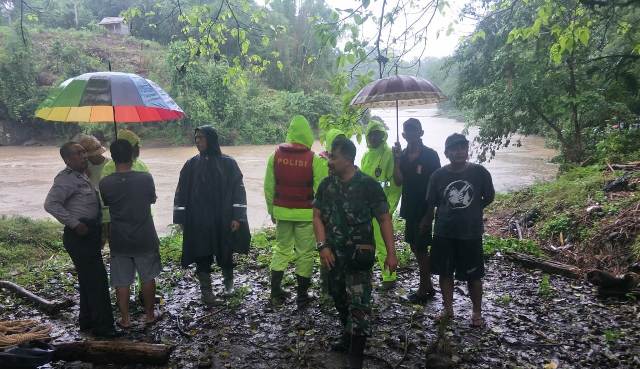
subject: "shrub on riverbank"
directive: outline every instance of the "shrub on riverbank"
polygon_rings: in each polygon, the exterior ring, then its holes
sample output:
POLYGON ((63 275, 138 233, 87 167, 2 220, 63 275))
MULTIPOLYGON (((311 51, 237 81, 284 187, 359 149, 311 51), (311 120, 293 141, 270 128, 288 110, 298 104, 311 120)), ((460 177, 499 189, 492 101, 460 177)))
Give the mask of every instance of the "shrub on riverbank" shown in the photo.
POLYGON ((487 230, 490 235, 506 238, 517 238, 521 236, 525 239, 537 242, 546 253, 563 261, 585 268, 596 267, 619 271, 625 270, 628 265, 640 259, 640 249, 637 245, 640 232, 640 191, 640 172, 630 172, 629 188, 621 191, 604 192, 604 187, 610 181, 623 175, 622 171, 612 171, 606 166, 590 166, 571 169, 561 174, 555 181, 537 184, 513 193, 498 195, 496 200, 487 210, 487 230))

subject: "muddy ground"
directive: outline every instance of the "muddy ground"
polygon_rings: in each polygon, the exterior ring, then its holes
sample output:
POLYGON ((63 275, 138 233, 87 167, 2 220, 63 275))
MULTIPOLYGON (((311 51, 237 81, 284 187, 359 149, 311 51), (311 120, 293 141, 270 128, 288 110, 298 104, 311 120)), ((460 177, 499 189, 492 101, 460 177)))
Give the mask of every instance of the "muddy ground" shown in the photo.
MULTIPOLYGON (((539 272, 525 270, 497 256, 487 261, 484 307, 487 327, 483 329, 469 328, 470 303, 464 284, 456 284, 455 305, 456 317, 445 333, 453 352, 452 359, 458 368, 539 368, 557 363, 559 368, 640 368, 640 304, 634 301, 598 300, 592 287, 583 282, 553 276, 545 277, 539 272)), ((197 284, 192 271, 184 271, 172 265, 166 266, 160 282, 164 317, 157 325, 146 329, 140 323, 127 334, 129 339, 175 345, 168 368, 340 368, 345 358, 329 351, 331 339, 339 334, 337 317, 329 302, 319 299, 305 312, 297 312, 292 298, 286 306, 274 310, 268 306, 268 271, 249 257, 237 267, 236 294, 222 307, 207 308, 200 303, 197 284)), ((398 288, 392 292, 374 291, 374 336, 369 340, 365 368, 424 368, 427 349, 438 337, 434 319, 442 309, 440 296, 424 307, 411 305, 402 298, 417 284, 417 269, 412 264, 399 272, 398 288)), ((0 295, 0 320, 34 318, 54 324, 53 335, 58 342, 81 339, 76 326, 77 306, 54 317, 48 317, 2 291, 0 295)), ((71 270, 62 271, 60 280, 51 280, 40 294, 59 298, 65 279, 71 278, 71 270)), ((121 366, 101 366, 88 364, 55 362, 51 368, 125 368, 121 366)), ((141 310, 134 308, 134 319, 142 319, 141 310)), ((151 366, 131 365, 126 368, 152 368, 151 366)), ((287 278, 289 288, 293 290, 292 278, 287 278)), ((222 285, 219 279, 215 287, 221 291, 222 285)))

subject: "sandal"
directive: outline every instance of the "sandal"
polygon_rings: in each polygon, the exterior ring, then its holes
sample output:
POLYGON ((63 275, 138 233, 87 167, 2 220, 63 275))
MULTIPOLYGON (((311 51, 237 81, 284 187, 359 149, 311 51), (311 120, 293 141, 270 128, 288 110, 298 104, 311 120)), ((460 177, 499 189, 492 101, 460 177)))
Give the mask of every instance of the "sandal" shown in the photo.
POLYGON ((122 318, 120 318, 116 320, 116 325, 120 328, 124 330, 127 330, 131 328, 131 323, 130 323, 127 325, 123 324, 122 322, 122 318))

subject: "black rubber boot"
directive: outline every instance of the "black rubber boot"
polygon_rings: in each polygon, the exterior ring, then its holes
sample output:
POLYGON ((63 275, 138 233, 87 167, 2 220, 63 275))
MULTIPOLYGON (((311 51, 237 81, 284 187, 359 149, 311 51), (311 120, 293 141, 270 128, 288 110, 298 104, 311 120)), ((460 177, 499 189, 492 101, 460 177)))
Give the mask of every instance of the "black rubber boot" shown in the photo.
POLYGON ((275 271, 271 270, 271 293, 270 300, 273 305, 281 305, 287 298, 289 294, 287 291, 283 290, 281 284, 282 284, 282 280, 284 276, 284 271, 275 271))
POLYGON ((216 297, 213 292, 212 285, 211 277, 210 273, 206 272, 197 272, 196 275, 200 285, 201 294, 201 298, 203 302, 207 305, 220 305, 224 302, 216 297))
POLYGON ((348 355, 348 369, 361 369, 363 365, 364 357, 364 352, 366 344, 367 336, 351 336, 351 344, 349 348, 348 355))
POLYGON ((312 298, 308 293, 309 288, 311 283, 311 279, 309 278, 303 277, 299 275, 296 275, 297 279, 297 297, 296 301, 298 309, 303 309, 307 307, 312 298))
POLYGON ((225 295, 229 296, 233 294, 235 292, 234 287, 234 278, 233 269, 232 267, 226 268, 226 267, 222 269, 223 280, 225 292, 225 295))

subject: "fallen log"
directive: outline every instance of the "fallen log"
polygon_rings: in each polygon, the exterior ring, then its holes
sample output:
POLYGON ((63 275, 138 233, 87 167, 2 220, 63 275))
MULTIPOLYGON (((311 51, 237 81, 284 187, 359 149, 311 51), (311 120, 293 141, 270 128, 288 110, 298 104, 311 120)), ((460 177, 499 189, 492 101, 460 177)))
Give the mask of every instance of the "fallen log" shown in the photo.
POLYGON ((610 166, 614 169, 619 170, 640 170, 640 161, 638 162, 631 162, 624 164, 613 164, 610 166))
POLYGON ((19 296, 32 302, 40 309, 49 314, 55 314, 62 310, 74 305, 74 303, 71 299, 66 299, 62 301, 51 301, 41 297, 12 282, 4 280, 0 280, 0 287, 13 292, 19 296))
POLYGON ((154 344, 142 342, 135 342, 124 340, 119 340, 115 341, 83 341, 59 343, 53 343, 56 349, 55 356, 55 360, 91 362, 97 364, 136 364, 165 365, 168 361, 173 347, 162 344, 154 344))
POLYGON ((519 263, 528 268, 538 269, 550 274, 562 275, 569 278, 578 279, 582 277, 582 273, 580 269, 574 266, 560 263, 558 262, 543 259, 529 255, 515 252, 506 252, 505 255, 508 259, 519 263))
POLYGON ((620 276, 616 276, 603 270, 591 270, 586 275, 588 281, 598 287, 597 290, 599 296, 604 297, 625 297, 630 294, 636 296, 640 293, 640 289, 637 288, 640 286, 640 275, 633 272, 629 272, 620 276))

